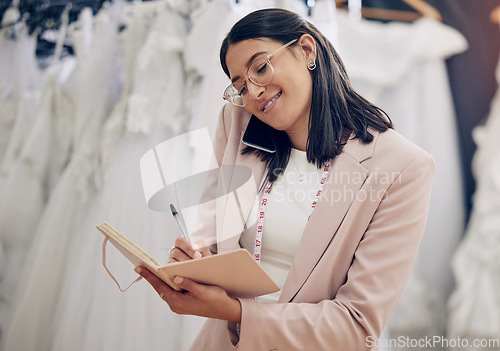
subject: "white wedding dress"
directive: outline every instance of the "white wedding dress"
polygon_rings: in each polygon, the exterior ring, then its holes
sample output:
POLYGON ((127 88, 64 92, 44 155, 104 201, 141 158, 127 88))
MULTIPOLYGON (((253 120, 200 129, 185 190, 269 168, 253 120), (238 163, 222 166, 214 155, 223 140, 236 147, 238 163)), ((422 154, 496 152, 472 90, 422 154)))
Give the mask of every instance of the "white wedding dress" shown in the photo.
MULTIPOLYGON (((137 10, 134 14, 134 20, 128 24, 122 39, 126 62, 133 62, 129 95, 124 94, 106 124, 103 135, 102 152, 104 162, 102 187, 96 197, 90 202, 89 209, 80 227, 76 229, 69 249, 75 262, 66 272, 60 300, 57 306, 55 334, 51 349, 64 351, 69 349, 86 350, 187 350, 202 325, 203 319, 174 314, 146 281, 139 282, 124 293, 120 292, 101 264, 101 247, 104 238, 94 227, 104 220, 116 227, 162 263, 168 262, 168 251, 178 235, 178 228, 170 213, 155 212, 147 207, 141 182, 139 163, 141 156, 152 147, 186 130, 188 118, 183 114, 184 106, 183 95, 184 79, 181 55, 187 24, 183 17, 167 8, 163 2, 153 12, 137 10), (149 31, 143 40, 136 41, 138 33, 134 27, 149 27, 149 31), (133 52, 138 56, 131 60, 133 52)), ((107 266, 124 288, 137 277, 132 265, 109 244, 107 250, 107 266)), ((182 155, 189 161, 189 144, 181 149, 171 151, 182 155)))
POLYGON ((236 22, 250 12, 259 8, 273 5, 276 1, 270 0, 240 0, 238 4, 233 0, 214 0, 208 2, 191 17, 193 25, 188 36, 184 51, 184 57, 186 68, 193 85, 188 97, 189 101, 188 106, 192 106, 192 116, 189 129, 194 130, 201 128, 208 128, 210 135, 213 136, 220 111, 226 102, 222 98, 224 90, 231 82, 222 70, 219 57, 220 46, 227 33, 236 22), (214 18, 221 19, 214 22, 214 18))
MULTIPOLYGON (((55 62, 47 74, 48 78, 39 99, 38 94, 27 87, 20 90, 15 121, 6 155, 2 163, 2 196, 0 200, 0 245, 5 249, 5 258, 2 267, 5 271, 1 280, 0 290, 1 330, 5 331, 9 321, 20 276, 40 217, 53 184, 60 175, 67 161, 69 153, 70 140, 67 136, 74 111, 72 101, 67 95, 65 68, 75 67, 70 60, 60 63, 57 56, 55 62)), ((31 64, 37 65, 34 57, 36 40, 24 33, 24 44, 22 50, 17 53, 21 56, 15 61, 29 70, 31 64)), ((59 39, 60 47, 65 33, 59 39)), ((19 74, 16 79, 22 80, 23 76, 19 74)), ((19 82, 17 84, 25 85, 27 83, 19 82)))
MULTIPOLYGON (((44 80, 44 76, 40 71, 37 64, 35 52, 37 41, 35 36, 28 34, 28 28, 23 21, 0 29, 0 112, 0 162, 0 199, 5 197, 5 182, 12 165, 17 158, 34 121, 35 110, 40 98, 40 93, 44 80)), ((11 6, 5 13, 1 23, 11 23, 20 17, 19 9, 11 6)))
MULTIPOLYGON (((0 111, 3 111, 0 115, 0 202, 5 201, 6 183, 10 167, 18 156, 27 132, 30 128, 36 105, 40 97, 39 90, 42 83, 42 77, 37 67, 35 55, 36 39, 28 34, 27 28, 22 21, 15 25, 0 29, 0 111)), ((1 23, 10 23, 18 19, 20 15, 16 8, 8 8, 5 13, 1 23)), ((2 240, 0 240, 0 282, 5 270, 4 251, 2 247, 2 240)))
POLYGON ((233 0, 215 0, 208 2, 192 16, 193 26, 189 32, 184 51, 184 58, 186 67, 192 86, 188 97, 192 112, 189 129, 194 130, 206 127, 211 135, 214 135, 218 115, 225 102, 221 97, 228 84, 229 80, 222 70, 219 61, 220 44, 232 25, 239 17, 234 13, 237 6, 233 0), (214 18, 221 19, 214 22, 214 18))
MULTIPOLYGON (((477 149, 472 162, 473 171, 476 182, 476 190, 473 197, 473 207, 465 238, 460 244, 453 257, 453 271, 456 282, 456 287, 449 301, 448 334, 449 338, 493 338, 498 341, 500 333, 500 195, 500 141, 498 137, 500 133, 500 88, 492 100, 489 116, 485 124, 477 127, 473 131, 473 137, 477 145, 477 149)), ((500 83, 500 58, 496 72, 496 80, 500 83)), ((497 348, 478 348, 475 350, 497 350, 497 348)))
POLYGON ((90 50, 92 54, 78 61, 76 100, 71 159, 53 190, 33 237, 31 248, 26 259, 24 272, 18 276, 19 284, 11 322, 3 340, 4 350, 49 350, 53 333, 54 308, 61 293, 61 279, 71 258, 68 254, 68 248, 79 225, 88 203, 97 185, 96 171, 99 133, 103 120, 109 113, 119 92, 117 45, 117 26, 122 5, 117 2, 100 10, 95 20, 95 34, 90 50))
POLYGON ((467 44, 463 36, 453 28, 424 17, 412 24, 398 23, 385 24, 364 20, 358 22, 348 19, 346 14, 339 11, 339 52, 346 66, 354 88, 364 97, 386 111, 392 119, 396 130, 431 154, 436 162, 436 172, 426 228, 413 270, 404 293, 389 323, 392 336, 404 335, 414 337, 444 335, 446 322, 446 301, 453 285, 450 263, 451 256, 462 237, 465 212, 455 117, 444 59, 466 50, 467 44))
MULTIPOLYGON (((0 165, 7 148, 11 130, 14 124, 19 94, 19 89, 20 67, 17 63, 19 58, 20 49, 22 48, 24 39, 27 35, 25 26, 22 22, 15 25, 7 26, 0 29, 0 109, 2 112, 0 116, 0 165)), ((19 10, 10 6, 5 12, 1 22, 4 25, 16 22, 20 16, 19 10)))
POLYGON ((47 75, 39 71, 35 53, 37 42, 36 37, 28 35, 28 29, 21 23, 18 29, 18 35, 16 39, 7 39, 5 35, 5 28, 0 35, 0 67, 8 69, 13 81, 9 81, 4 72, 0 73, 0 94, 4 99, 0 99, 0 104, 2 112, 2 118, 13 119, 12 128, 4 124, 5 119, 0 126, 0 143, 6 146, 0 146, 0 180, 5 179, 14 162, 18 156, 35 119, 36 108, 41 96, 41 91, 47 75), (8 84, 9 92, 5 91, 3 84, 8 84), (10 59, 10 63, 4 62, 10 59), (14 48, 12 42, 16 43, 14 48))

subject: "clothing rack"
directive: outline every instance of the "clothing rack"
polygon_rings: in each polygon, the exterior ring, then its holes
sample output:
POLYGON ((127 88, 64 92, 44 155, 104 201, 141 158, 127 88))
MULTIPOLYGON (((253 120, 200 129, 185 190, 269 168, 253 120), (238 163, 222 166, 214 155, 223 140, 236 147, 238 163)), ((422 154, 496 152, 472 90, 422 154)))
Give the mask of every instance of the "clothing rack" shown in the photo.
MULTIPOLYGON (((19 21, 23 20, 29 29, 29 33, 32 34, 36 31, 43 32, 49 29, 58 29, 61 24, 61 17, 64 10, 69 3, 72 7, 69 13, 69 23, 76 21, 80 12, 84 8, 91 8, 95 15, 108 0, 19 0, 18 3, 13 5, 18 7, 22 17, 19 21)), ((0 0, 0 17, 2 17, 8 8, 12 5, 11 1, 0 0)))
MULTIPOLYGON (((79 12, 86 7, 91 7, 95 14, 102 6, 105 0, 74 0, 70 1, 64 0, 45 0, 41 1, 37 0, 20 0, 18 6, 21 17, 18 21, 24 21, 31 35, 36 32, 41 33, 49 29, 57 29, 61 24, 61 17, 64 10, 69 3, 72 7, 69 13, 69 21, 72 22, 77 20, 79 12)), ((0 16, 3 16, 5 12, 10 6, 10 1, 9 5, 0 7, 0 16)))

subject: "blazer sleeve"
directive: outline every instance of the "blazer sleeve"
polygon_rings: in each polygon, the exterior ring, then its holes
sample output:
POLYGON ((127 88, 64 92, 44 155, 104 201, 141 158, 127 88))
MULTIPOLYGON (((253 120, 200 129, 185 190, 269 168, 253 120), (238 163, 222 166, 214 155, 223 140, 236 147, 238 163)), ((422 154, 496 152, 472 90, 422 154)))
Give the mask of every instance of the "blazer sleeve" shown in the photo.
POLYGON ((242 310, 242 319, 239 339, 231 338, 233 345, 242 351, 267 350, 275 349, 291 351, 296 350, 325 350, 357 351, 371 349, 371 343, 380 335, 392 312, 405 286, 412 267, 425 226, 432 183, 435 167, 432 157, 425 153, 421 153, 404 168, 394 182, 389 186, 357 248, 345 282, 338 290, 334 298, 314 303, 266 303, 244 299, 240 299, 242 310))

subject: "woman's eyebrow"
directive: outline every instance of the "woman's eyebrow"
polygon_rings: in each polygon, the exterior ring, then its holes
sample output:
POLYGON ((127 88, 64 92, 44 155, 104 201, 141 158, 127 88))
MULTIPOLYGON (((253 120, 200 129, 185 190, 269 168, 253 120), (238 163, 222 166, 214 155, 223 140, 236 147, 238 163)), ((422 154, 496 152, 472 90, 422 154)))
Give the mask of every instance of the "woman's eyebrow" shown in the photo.
MULTIPOLYGON (((267 53, 267 51, 259 51, 252 55, 248 61, 247 60, 246 67, 248 68, 253 62, 257 57, 263 54, 267 53)), ((233 83, 240 79, 240 76, 236 76, 230 81, 233 83)))

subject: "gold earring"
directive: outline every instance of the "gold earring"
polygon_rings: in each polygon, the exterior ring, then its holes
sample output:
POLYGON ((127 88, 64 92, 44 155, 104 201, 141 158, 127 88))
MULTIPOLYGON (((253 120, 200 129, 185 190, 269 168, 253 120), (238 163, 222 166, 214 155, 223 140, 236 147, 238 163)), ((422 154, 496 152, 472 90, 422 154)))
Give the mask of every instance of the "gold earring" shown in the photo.
POLYGON ((315 60, 310 60, 307 64, 307 68, 311 71, 312 71, 316 68, 316 64, 315 60))

